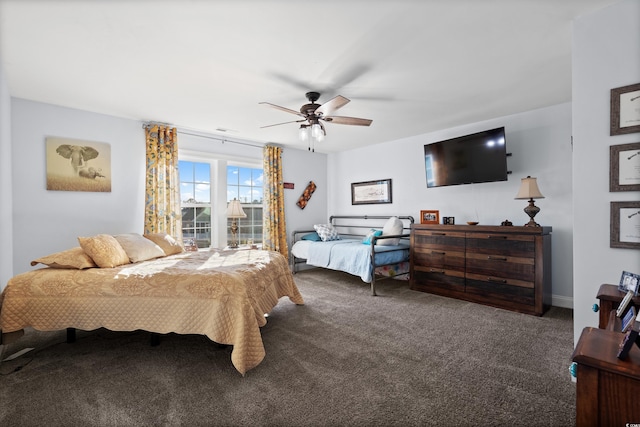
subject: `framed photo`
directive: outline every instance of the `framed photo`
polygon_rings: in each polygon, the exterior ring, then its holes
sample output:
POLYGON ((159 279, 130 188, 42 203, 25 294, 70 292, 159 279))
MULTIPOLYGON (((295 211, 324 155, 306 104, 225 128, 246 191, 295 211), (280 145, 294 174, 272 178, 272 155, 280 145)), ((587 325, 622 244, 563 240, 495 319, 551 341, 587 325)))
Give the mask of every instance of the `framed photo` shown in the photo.
POLYGON ((636 296, 638 293, 640 281, 640 275, 625 271, 623 271, 618 287, 619 290, 625 292, 633 291, 636 296))
POLYGON ((640 201, 632 202, 611 202, 610 213, 610 248, 619 248, 640 249, 640 201))
POLYGON ((610 130, 610 135, 619 135, 640 132, 640 83, 632 85, 611 89, 610 130))
POLYGON ((621 324, 621 332, 626 332, 632 327, 634 322, 635 322, 637 313, 635 307, 631 306, 622 319, 621 324))
POLYGON ((106 143, 73 139, 61 137, 48 136, 45 141, 46 159, 46 190, 55 191, 111 192, 111 149, 110 144, 106 143))
POLYGON ((383 180, 371 181, 355 183, 351 183, 351 189, 352 205, 369 204, 377 204, 392 203, 392 179, 385 179, 383 180))
POLYGON ((437 210, 421 210, 420 213, 420 223, 423 224, 439 224, 439 211, 437 210))
POLYGON ((640 142, 627 144, 617 145, 610 146, 610 192, 623 191, 640 191, 640 142))

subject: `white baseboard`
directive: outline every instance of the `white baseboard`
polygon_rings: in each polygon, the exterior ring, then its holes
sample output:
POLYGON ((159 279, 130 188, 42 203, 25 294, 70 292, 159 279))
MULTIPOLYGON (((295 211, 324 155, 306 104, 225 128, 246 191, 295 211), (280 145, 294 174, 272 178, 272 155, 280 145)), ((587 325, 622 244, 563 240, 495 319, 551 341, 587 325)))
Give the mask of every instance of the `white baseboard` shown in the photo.
POLYGON ((552 295, 552 306, 555 306, 565 308, 573 309, 573 298, 571 297, 562 296, 556 295, 552 295))

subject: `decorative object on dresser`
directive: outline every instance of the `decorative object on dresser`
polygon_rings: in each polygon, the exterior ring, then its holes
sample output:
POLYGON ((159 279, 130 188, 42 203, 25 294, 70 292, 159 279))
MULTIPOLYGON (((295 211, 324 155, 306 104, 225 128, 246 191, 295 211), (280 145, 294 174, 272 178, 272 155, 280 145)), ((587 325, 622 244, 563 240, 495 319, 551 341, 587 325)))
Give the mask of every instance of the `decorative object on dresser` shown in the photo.
POLYGON ((420 213, 420 223, 423 224, 439 224, 439 211, 437 210, 421 210, 420 213))
MULTIPOLYGON (((602 284, 597 294, 597 299, 599 300, 599 304, 594 305, 593 309, 595 312, 599 312, 599 322, 598 327, 602 329, 606 329, 614 331, 621 331, 621 322, 617 315, 617 311, 628 292, 619 290, 618 285, 608 284, 602 284)), ((640 297, 637 296, 632 298, 629 304, 637 309, 640 307, 640 297)))
POLYGON ((521 179, 521 185, 517 195, 516 195, 515 199, 529 199, 529 203, 527 207, 525 207, 524 212, 530 217, 530 221, 524 226, 533 227, 540 226, 533 219, 540 210, 540 208, 534 205, 534 199, 539 199, 544 198, 539 189, 537 183, 537 179, 534 177, 529 176, 521 179))
POLYGON ((540 316, 544 314, 551 304, 551 227, 498 226, 434 225, 413 224, 411 234, 410 287, 414 290, 432 293, 540 316))
POLYGON ((232 235, 231 244, 228 246, 233 249, 237 248, 239 247, 237 234, 238 232, 238 226, 237 219, 242 218, 246 218, 246 213, 244 212, 240 203, 235 197, 229 204, 226 213, 227 218, 232 219, 232 222, 230 226, 230 230, 232 235))
POLYGON ((618 287, 618 289, 624 292, 628 292, 629 291, 633 292, 633 296, 639 295, 638 294, 640 282, 640 275, 632 273, 627 271, 623 271, 621 277, 618 287))

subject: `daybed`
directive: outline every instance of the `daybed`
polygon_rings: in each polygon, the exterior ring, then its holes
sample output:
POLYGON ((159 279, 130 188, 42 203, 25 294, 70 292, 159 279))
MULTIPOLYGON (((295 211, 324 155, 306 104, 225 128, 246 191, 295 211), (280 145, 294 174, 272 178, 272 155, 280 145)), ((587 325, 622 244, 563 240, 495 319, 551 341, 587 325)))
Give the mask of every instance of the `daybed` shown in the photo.
POLYGON ((305 263, 309 265, 342 271, 358 276, 366 283, 371 283, 371 295, 376 295, 376 277, 408 275, 409 269, 409 242, 411 225, 415 220, 410 216, 341 216, 330 216, 329 224, 316 224, 313 229, 298 230, 293 232, 290 259, 290 269, 296 274, 298 264, 305 263))
POLYGON ((276 252, 257 250, 220 251, 210 250, 177 253, 168 255, 162 250, 150 259, 142 260, 134 255, 120 234, 118 242, 128 249, 128 260, 118 265, 111 265, 99 256, 113 240, 101 241, 94 258, 87 256, 87 245, 81 239, 81 246, 33 262, 45 263, 50 266, 17 275, 11 279, 0 297, 0 328, 4 334, 30 327, 40 330, 58 330, 69 328, 92 330, 103 327, 115 331, 145 330, 154 333, 204 334, 216 343, 232 345, 231 361, 236 369, 242 374, 258 365, 266 357, 259 328, 266 324, 265 315, 277 304, 280 297, 286 296, 297 305, 305 303, 294 282, 285 257, 276 252))

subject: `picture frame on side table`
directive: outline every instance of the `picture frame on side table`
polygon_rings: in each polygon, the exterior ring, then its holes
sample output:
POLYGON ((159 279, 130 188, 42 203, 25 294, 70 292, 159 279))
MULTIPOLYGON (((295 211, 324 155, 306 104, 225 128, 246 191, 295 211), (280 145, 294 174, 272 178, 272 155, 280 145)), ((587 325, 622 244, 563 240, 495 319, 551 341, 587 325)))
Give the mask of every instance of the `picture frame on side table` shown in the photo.
POLYGON ((439 211, 437 210, 421 210, 420 213, 420 223, 423 224, 439 224, 439 211))
POLYGON ((392 179, 384 179, 382 180, 370 181, 354 183, 351 184, 351 189, 352 205, 371 204, 377 204, 392 203, 392 179))
POLYGON ((640 142, 627 144, 615 145, 610 146, 610 192, 629 191, 640 191, 640 142))
POLYGON ((640 132, 640 83, 612 89, 611 90, 610 125, 610 136, 640 132))
POLYGON ((610 248, 640 249, 640 201, 610 202, 610 248))
POLYGON ((626 292, 633 291, 634 295, 638 295, 639 288, 640 282, 640 275, 626 271, 623 271, 621 277, 618 287, 619 291, 626 292))

